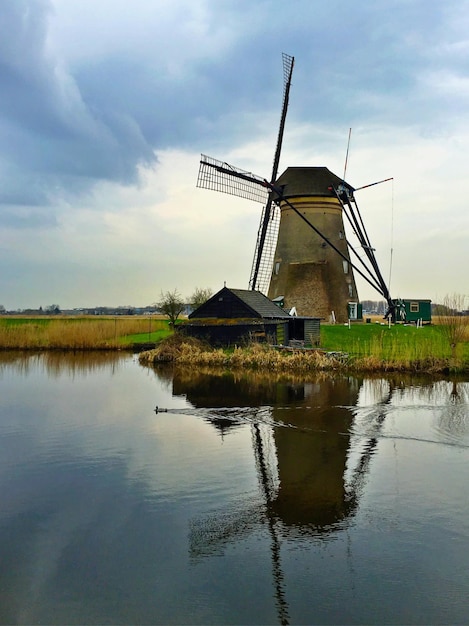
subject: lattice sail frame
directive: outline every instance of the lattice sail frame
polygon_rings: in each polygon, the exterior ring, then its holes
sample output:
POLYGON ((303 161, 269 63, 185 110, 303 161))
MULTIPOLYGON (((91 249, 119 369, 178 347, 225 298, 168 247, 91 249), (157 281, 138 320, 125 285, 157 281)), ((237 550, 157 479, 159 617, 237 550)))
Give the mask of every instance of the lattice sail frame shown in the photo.
MULTIPOLYGON (((259 290, 267 296, 269 287, 279 229, 280 211, 273 202, 271 194, 264 208, 260 223, 249 283, 249 289, 259 290)), ((277 178, 289 98, 294 61, 294 57, 282 53, 284 86, 282 110, 271 176, 271 185, 274 185, 277 178)))
POLYGON ((267 206, 264 205, 259 226, 256 245, 256 252, 254 256, 249 284, 249 288, 260 291, 265 295, 267 295, 270 283, 274 260, 275 251, 278 237, 280 221, 280 207, 274 204, 270 204, 270 214, 268 218, 267 226, 262 247, 260 245, 267 206), (261 253, 259 264, 256 264, 258 253, 261 253), (254 284, 255 268, 257 267, 257 276, 254 284))
POLYGON ((258 290, 267 295, 270 281, 280 222, 280 210, 273 202, 269 190, 275 182, 277 176, 282 144, 294 63, 294 57, 282 52, 283 70, 283 99, 282 110, 272 171, 270 187, 266 180, 252 173, 205 155, 201 155, 198 177, 196 187, 217 191, 264 204, 259 227, 249 283, 249 289, 258 290))
POLYGON ((203 154, 202 153, 196 187, 217 191, 236 196, 264 204, 266 204, 269 194, 269 190, 264 179, 249 172, 233 166, 203 154))
POLYGON ((202 154, 200 164, 197 182, 197 187, 221 192, 264 204, 260 220, 250 278, 249 288, 260 291, 266 295, 269 287, 280 222, 280 208, 272 202, 269 196, 269 187, 265 180, 254 174, 202 154))

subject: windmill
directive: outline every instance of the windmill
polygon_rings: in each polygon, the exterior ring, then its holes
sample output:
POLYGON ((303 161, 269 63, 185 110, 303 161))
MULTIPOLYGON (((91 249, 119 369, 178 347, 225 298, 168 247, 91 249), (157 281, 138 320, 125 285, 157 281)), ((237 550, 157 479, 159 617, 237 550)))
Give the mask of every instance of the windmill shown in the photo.
POLYGON ((290 167, 278 178, 279 165, 295 57, 283 54, 284 91, 280 124, 270 180, 202 154, 196 187, 218 191, 258 202, 263 204, 249 284, 250 289, 260 291, 274 301, 281 302, 287 310, 294 307, 298 315, 326 318, 332 317, 340 322, 359 317, 358 298, 354 273, 358 274, 385 298, 388 304, 388 315, 394 315, 396 307, 380 271, 354 196, 356 189, 325 167, 290 167), (345 236, 344 215, 357 239, 362 252, 361 256, 345 236))

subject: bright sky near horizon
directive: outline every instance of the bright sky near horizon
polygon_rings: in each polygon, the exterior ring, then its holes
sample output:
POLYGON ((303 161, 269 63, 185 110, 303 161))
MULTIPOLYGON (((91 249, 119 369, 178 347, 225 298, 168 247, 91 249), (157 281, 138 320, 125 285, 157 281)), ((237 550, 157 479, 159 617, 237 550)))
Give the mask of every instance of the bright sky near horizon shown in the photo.
MULTIPOLYGON (((10 310, 59 304, 63 309, 84 306, 148 305, 158 300, 161 292, 175 289, 188 298, 198 286, 247 288, 261 209, 259 204, 196 188, 200 152, 269 178, 279 123, 283 84, 282 51, 296 57, 280 170, 290 166, 325 166, 342 177, 349 132, 352 128, 346 178, 355 188, 393 176, 393 181, 359 191, 356 197, 383 274, 393 297, 442 299, 447 293, 469 294, 469 215, 466 196, 469 136, 469 0, 433 2, 426 0, 289 0, 219 0, 1 0, 0 11, 0 304, 10 310)), ((379 295, 357 278, 360 299, 380 299, 379 295)))

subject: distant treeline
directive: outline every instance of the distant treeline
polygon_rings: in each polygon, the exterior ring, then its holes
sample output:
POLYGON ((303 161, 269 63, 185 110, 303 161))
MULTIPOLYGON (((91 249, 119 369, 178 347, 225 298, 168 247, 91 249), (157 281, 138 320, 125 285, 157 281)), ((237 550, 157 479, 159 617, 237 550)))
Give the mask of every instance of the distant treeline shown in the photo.
MULTIPOLYGON (((160 312, 158 306, 154 305, 150 305, 143 307, 136 307, 129 305, 114 307, 99 306, 70 309, 62 309, 56 304, 52 304, 44 307, 13 310, 6 310, 4 306, 0 304, 0 315, 21 315, 34 317, 45 315, 68 315, 73 316, 94 315, 98 316, 147 315, 157 314, 160 312)), ((387 304, 385 300, 361 300, 364 315, 369 314, 384 315, 387 310, 387 304)), ((469 315, 469 310, 458 311, 444 304, 432 303, 431 305, 432 315, 469 315)), ((190 313, 194 307, 187 303, 186 308, 183 312, 186 314, 190 313)))
POLYGON ((6 311, 5 307, 0 305, 0 315, 19 315, 35 317, 45 315, 74 315, 81 316, 85 315, 108 316, 149 315, 159 313, 157 306, 136 307, 130 306, 108 307, 103 306, 86 308, 64 309, 62 310, 59 305, 55 305, 33 309, 31 308, 6 311))

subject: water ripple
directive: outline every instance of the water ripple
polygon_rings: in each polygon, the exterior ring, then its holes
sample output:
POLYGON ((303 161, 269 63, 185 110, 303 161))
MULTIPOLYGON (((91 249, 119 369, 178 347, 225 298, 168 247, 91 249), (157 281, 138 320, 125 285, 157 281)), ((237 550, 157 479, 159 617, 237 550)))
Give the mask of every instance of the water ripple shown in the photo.
MULTIPOLYGON (((469 444, 463 440, 469 423, 462 420, 462 427, 455 430, 455 423, 441 423, 431 426, 431 430, 435 433, 436 438, 419 436, 398 432, 384 432, 383 422, 395 413, 401 417, 406 413, 420 410, 427 412, 434 411, 435 406, 423 405, 408 407, 376 406, 366 407, 353 407, 337 406, 336 408, 348 408, 353 414, 360 424, 353 424, 349 431, 338 431, 337 435, 349 438, 353 436, 368 439, 382 439, 410 441, 438 445, 450 446, 462 449, 469 449, 469 444)), ((166 409, 166 413, 189 415, 211 421, 224 420, 228 421, 235 425, 249 425, 262 424, 277 428, 285 428, 307 433, 330 433, 328 429, 310 427, 303 425, 299 426, 286 420, 273 419, 272 414, 272 407, 268 406, 260 407, 242 407, 198 408, 166 409)), ((316 407, 275 407, 275 412, 298 409, 310 410, 316 407)))

